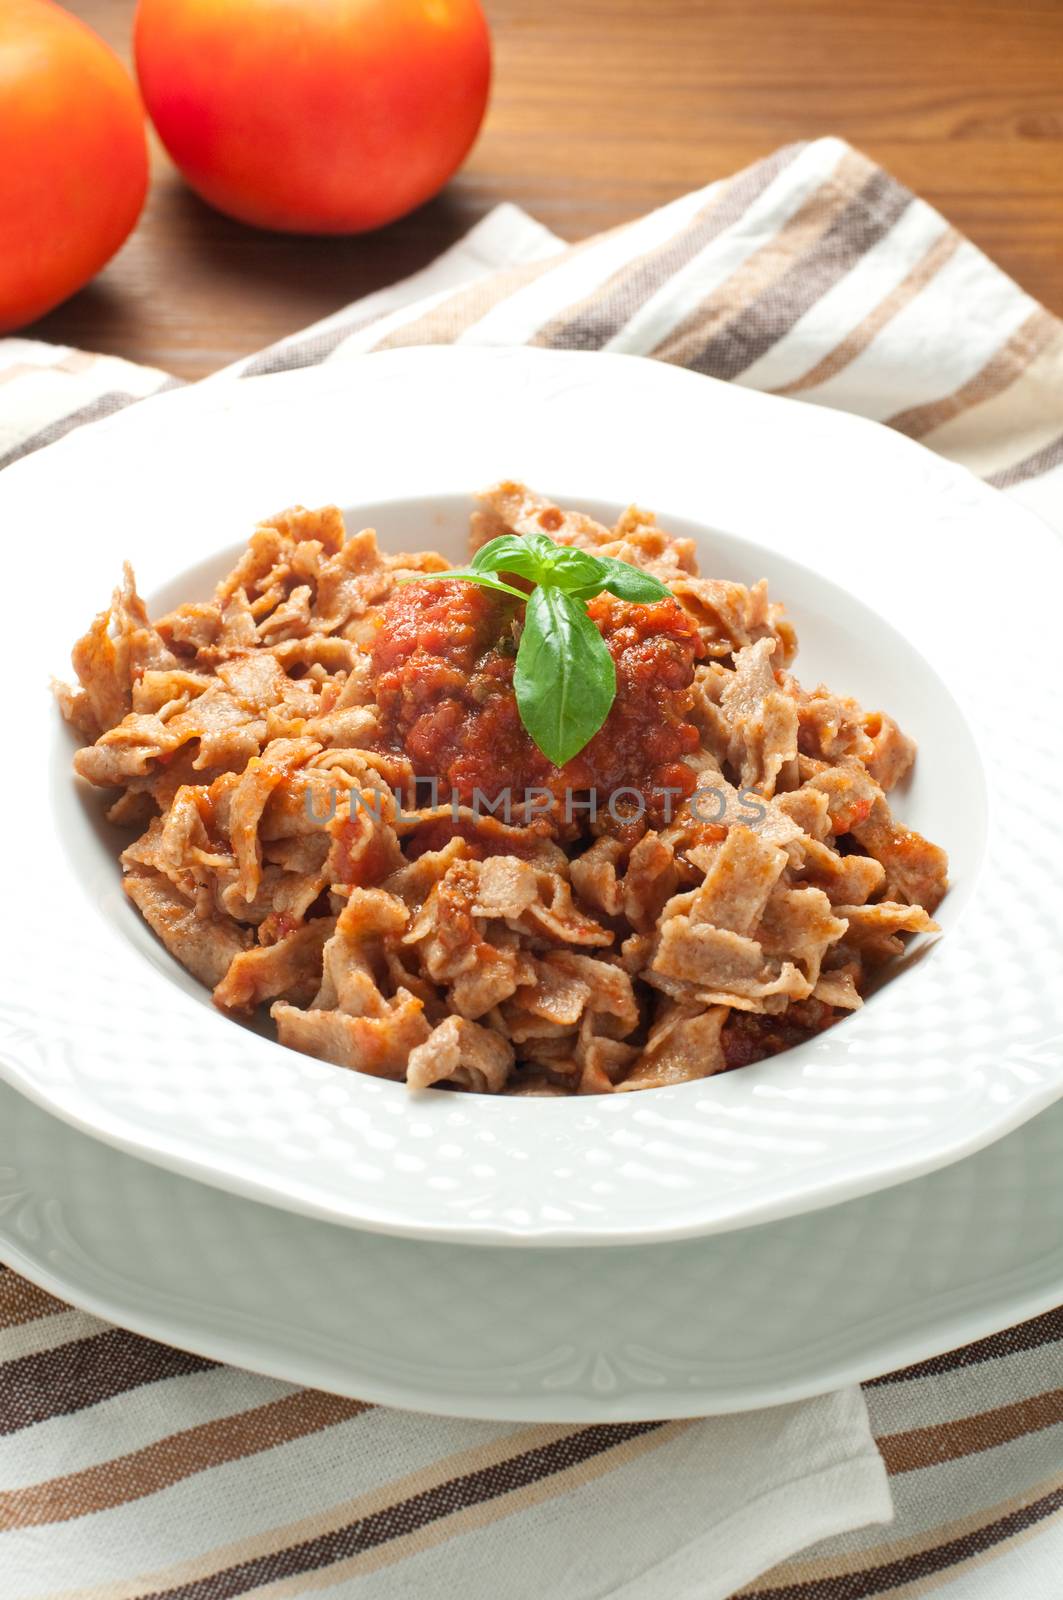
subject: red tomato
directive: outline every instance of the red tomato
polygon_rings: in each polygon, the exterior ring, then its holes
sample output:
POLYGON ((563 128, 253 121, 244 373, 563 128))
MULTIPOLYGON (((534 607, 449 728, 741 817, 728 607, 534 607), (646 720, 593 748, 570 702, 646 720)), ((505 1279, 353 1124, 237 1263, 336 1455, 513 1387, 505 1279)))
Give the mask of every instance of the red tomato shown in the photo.
POLYGON ((68 297, 99 270, 124 241, 138 218, 147 189, 148 164, 143 113, 135 86, 116 56, 90 28, 48 0, 0 0, 0 334, 25 325, 68 297))
POLYGON ((193 189, 218 209, 253 225, 298 232, 345 233, 373 229, 408 212, 436 193, 465 158, 482 120, 490 79, 490 40, 479 0, 139 0, 135 26, 136 65, 145 103, 163 143, 193 189))

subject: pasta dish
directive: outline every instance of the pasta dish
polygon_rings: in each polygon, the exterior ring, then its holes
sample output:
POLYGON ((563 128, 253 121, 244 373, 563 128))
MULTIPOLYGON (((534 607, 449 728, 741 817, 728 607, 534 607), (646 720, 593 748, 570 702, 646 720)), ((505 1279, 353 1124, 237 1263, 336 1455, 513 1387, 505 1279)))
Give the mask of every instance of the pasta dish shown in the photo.
POLYGON ((80 737, 76 773, 108 793, 108 819, 133 835, 121 853, 124 891, 169 952, 236 1018, 268 1006, 280 1044, 350 1069, 410 1085, 529 1095, 624 1092, 668 1086, 751 1064, 807 1040, 860 1006, 869 985, 912 935, 936 930, 932 916, 947 887, 946 853, 894 818, 887 796, 911 768, 916 747, 887 714, 792 676, 796 633, 763 581, 749 586, 699 574, 692 541, 671 536, 634 506, 610 528, 507 481, 480 496, 471 523, 469 566, 454 570, 438 553, 387 554, 371 529, 348 534, 340 510, 292 508, 260 525, 216 592, 151 621, 130 573, 72 652, 78 686, 56 686, 62 712, 80 737))

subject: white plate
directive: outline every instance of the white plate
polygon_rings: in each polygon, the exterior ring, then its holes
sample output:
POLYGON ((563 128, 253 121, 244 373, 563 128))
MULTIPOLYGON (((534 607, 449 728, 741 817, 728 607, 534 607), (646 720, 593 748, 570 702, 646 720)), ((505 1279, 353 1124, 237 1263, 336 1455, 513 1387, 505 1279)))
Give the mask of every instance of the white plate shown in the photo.
POLYGON ((470 1242, 631 1243, 722 1230, 834 1202, 928 1171, 998 1138, 1063 1093, 1063 869, 1056 800, 1063 768, 1056 612, 1063 581, 1060 543, 1034 519, 956 468, 874 424, 632 358, 531 351, 416 349, 373 356, 354 366, 210 386, 149 401, 12 467, 0 480, 7 560, 5 749, 19 758, 0 795, 6 878, 0 1073, 44 1106, 118 1146, 252 1197, 367 1228, 470 1242), (158 945, 120 891, 115 836, 69 775, 71 744, 45 689, 129 555, 150 598, 200 589, 259 516, 293 501, 338 503, 378 522, 384 542, 458 548, 469 490, 508 472, 588 507, 636 496, 681 531, 694 523, 707 569, 751 581, 764 574, 792 611, 803 643, 796 670, 894 712, 922 744, 916 778, 898 804, 901 816, 951 850, 955 885, 939 915, 946 933, 850 1019, 785 1057, 706 1081, 638 1095, 541 1101, 409 1092, 296 1054, 225 1019, 158 945))
POLYGON ((935 1355, 1063 1301, 1063 1105, 1053 1108, 980 1154, 920 1180, 810 1215, 711 1238, 628 1248, 518 1251, 390 1238, 329 1225, 234 1197, 120 1154, 71 1129, 0 1085, 0 1258, 53 1293, 149 1336, 273 1376, 381 1403, 469 1417, 564 1422, 681 1417, 755 1408, 821 1393, 935 1355))

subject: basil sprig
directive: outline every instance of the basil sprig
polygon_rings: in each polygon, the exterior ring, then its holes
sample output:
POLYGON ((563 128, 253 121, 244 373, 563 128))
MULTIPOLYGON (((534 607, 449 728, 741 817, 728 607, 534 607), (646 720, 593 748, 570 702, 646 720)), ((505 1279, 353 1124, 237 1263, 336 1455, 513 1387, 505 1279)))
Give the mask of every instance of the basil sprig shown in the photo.
POLYGON ((412 581, 465 581, 508 594, 527 604, 515 665, 514 689, 521 722, 539 749, 555 766, 562 767, 581 750, 605 722, 616 695, 616 671, 611 653, 586 608, 586 601, 605 591, 627 602, 648 603, 670 596, 667 587, 649 574, 625 562, 557 543, 536 532, 525 538, 505 533, 478 549, 469 566, 412 581), (535 586, 529 594, 504 581, 501 572, 528 580, 535 586))

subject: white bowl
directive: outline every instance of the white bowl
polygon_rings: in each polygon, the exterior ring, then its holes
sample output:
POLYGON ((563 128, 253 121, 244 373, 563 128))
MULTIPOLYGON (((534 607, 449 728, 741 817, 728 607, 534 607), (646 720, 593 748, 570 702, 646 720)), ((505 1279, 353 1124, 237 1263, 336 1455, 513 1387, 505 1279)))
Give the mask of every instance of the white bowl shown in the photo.
POLYGON ((7 620, 7 750, 18 755, 0 799, 6 877, 0 1073, 23 1092, 82 1129, 160 1164, 278 1205, 371 1229, 469 1242, 628 1243, 720 1231, 832 1203, 931 1170, 991 1142, 1063 1094, 1063 871, 1054 814, 1061 718, 1052 615, 1063 577, 1060 543, 1038 522, 957 468, 875 425, 628 357, 420 348, 280 377, 205 385, 145 402, 10 469, 0 481, 8 548, 8 594, 24 601, 7 620), (645 1094, 542 1101, 410 1092, 303 1056, 225 1018, 158 944, 121 893, 115 838, 99 800, 71 777, 71 741, 46 688, 129 556, 150 602, 162 606, 205 590, 257 518, 292 502, 339 502, 353 524, 375 523, 384 545, 461 551, 471 489, 508 474, 601 515, 634 498, 698 541, 704 571, 752 582, 763 575, 798 625, 797 674, 891 711, 921 745, 914 779, 895 798, 899 817, 949 849, 954 886, 938 914, 944 937, 918 945, 862 1010, 803 1047, 736 1073, 645 1094))

